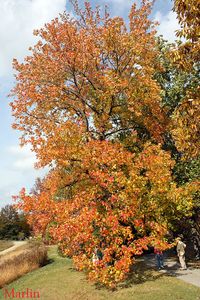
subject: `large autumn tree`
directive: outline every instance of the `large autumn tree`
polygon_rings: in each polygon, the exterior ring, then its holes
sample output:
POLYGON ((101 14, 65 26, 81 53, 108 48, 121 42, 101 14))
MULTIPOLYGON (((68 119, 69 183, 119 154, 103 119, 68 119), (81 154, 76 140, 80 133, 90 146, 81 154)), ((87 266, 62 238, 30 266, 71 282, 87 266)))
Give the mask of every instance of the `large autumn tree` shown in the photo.
POLYGON ((63 252, 73 258, 77 268, 87 270, 90 278, 111 286, 124 278, 133 262, 135 255, 139 255, 150 245, 158 245, 162 248, 168 247, 164 239, 169 227, 170 220, 186 214, 193 205, 192 194, 194 185, 189 184, 178 188, 173 181, 171 171, 174 164, 169 154, 162 149, 163 137, 169 120, 161 104, 160 87, 154 77, 156 71, 160 67, 157 61, 158 49, 156 45, 154 24, 148 19, 151 9, 151 1, 142 1, 141 7, 132 6, 129 16, 129 26, 119 17, 111 18, 107 12, 102 16, 98 7, 94 12, 89 3, 85 2, 85 10, 80 10, 77 1, 72 1, 78 18, 74 19, 64 13, 40 30, 35 32, 41 39, 31 50, 31 55, 25 58, 24 64, 14 61, 17 83, 13 91, 16 98, 11 104, 16 122, 13 127, 22 131, 21 144, 30 143, 39 160, 38 166, 50 166, 50 172, 41 183, 38 192, 27 195, 25 190, 21 190, 19 206, 27 213, 29 222, 34 226, 36 232, 46 234, 47 231, 56 242, 60 242, 63 252), (91 257, 96 247, 103 253, 102 260, 97 264, 92 264, 91 257))

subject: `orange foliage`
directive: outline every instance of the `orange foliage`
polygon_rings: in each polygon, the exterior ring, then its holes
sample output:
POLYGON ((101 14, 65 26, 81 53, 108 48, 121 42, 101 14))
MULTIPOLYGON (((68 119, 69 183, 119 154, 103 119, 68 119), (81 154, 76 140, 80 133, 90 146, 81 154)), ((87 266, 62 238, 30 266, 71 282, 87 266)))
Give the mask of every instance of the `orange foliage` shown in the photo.
POLYGON ((161 150, 159 146, 147 144, 139 155, 135 155, 125 150, 122 145, 106 141, 89 141, 79 155, 79 161, 74 162, 69 174, 64 167, 58 166, 49 174, 43 184, 42 192, 38 195, 27 195, 22 191, 19 204, 20 208, 27 212, 29 221, 37 232, 46 233, 48 224, 48 232, 55 242, 60 243, 63 253, 73 258, 78 270, 87 270, 89 278, 103 283, 111 287, 121 280, 125 278, 131 266, 134 262, 134 257, 141 254, 151 245, 158 245, 164 250, 170 247, 166 242, 164 238, 168 231, 168 221, 190 210, 193 204, 191 191, 186 188, 178 188, 172 183, 171 170, 174 163, 170 160, 170 155, 161 150), (103 258, 96 265, 92 261, 92 257, 95 247, 103 253, 103 258), (72 189, 71 197, 66 192, 67 187, 72 189))
POLYGON ((177 188, 172 180, 171 169, 174 163, 157 142, 162 142, 162 135, 165 130, 167 119, 160 105, 160 88, 153 78, 156 55, 154 24, 147 19, 152 4, 148 1, 143 1, 142 7, 138 9, 133 5, 129 16, 130 24, 129 29, 121 17, 110 18, 107 11, 104 17, 100 17, 98 8, 94 13, 87 2, 85 11, 80 11, 75 1, 74 5, 79 16, 76 21, 64 14, 37 32, 41 39, 32 50, 31 56, 26 57, 25 62, 21 64, 14 60, 14 67, 18 72, 16 76, 17 83, 12 93, 17 97, 11 104, 16 121, 13 126, 22 131, 22 144, 30 142, 39 160, 38 166, 50 166, 51 170, 43 182, 39 193, 27 195, 23 189, 19 197, 19 207, 27 213, 28 219, 36 231, 44 234, 48 231, 54 241, 59 242, 65 254, 73 257, 78 270, 87 270, 89 278, 111 286, 125 278, 136 255, 140 255, 149 245, 161 243, 163 249, 169 247, 163 239, 168 230, 168 220, 192 208, 192 197, 184 188, 177 188), (136 154, 128 150, 121 138, 121 132, 127 136, 126 145, 131 147, 135 142, 140 142, 141 152, 136 154), (95 247, 102 251, 103 257, 98 263, 92 263, 92 257, 95 247), (152 142, 144 143, 143 130, 152 142))

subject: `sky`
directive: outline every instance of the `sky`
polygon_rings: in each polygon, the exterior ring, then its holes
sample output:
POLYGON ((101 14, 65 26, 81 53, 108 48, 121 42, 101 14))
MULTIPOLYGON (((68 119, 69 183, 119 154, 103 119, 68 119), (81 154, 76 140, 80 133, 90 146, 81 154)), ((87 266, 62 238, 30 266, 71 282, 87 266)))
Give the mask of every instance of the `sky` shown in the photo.
MULTIPOLYGON (((33 30, 41 28, 46 23, 47 23, 64 11, 71 12, 71 7, 67 0, 0 0, 0 93, 0 185, 0 207, 4 206, 12 203, 12 195, 17 195, 22 187, 26 187, 28 191, 34 184, 36 178, 41 177, 45 175, 46 170, 36 170, 34 167, 36 160, 35 156, 28 146, 21 148, 19 141, 20 134, 10 126, 14 122, 9 105, 11 99, 7 97, 15 82, 12 67, 12 62, 13 58, 17 58, 21 62, 28 53, 28 48, 36 43, 36 37, 33 36, 33 30)), ((159 21, 158 34, 162 34, 164 38, 172 42, 175 40, 175 32, 178 28, 178 24, 175 13, 172 10, 173 1, 169 0, 157 0, 154 5, 151 18, 159 21)), ((100 5, 107 4, 110 9, 111 15, 115 16, 119 15, 127 19, 132 2, 139 2, 139 0, 134 1, 128 0, 91 0, 92 5, 100 5)), ((78 2, 83 3, 83 1, 78 2)))

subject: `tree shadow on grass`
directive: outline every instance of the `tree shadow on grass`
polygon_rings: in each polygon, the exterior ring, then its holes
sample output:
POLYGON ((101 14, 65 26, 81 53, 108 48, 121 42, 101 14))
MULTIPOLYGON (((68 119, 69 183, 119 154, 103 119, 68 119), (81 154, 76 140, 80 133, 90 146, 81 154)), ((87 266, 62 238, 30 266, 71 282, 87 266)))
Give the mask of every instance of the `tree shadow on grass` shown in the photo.
POLYGON ((45 262, 43 266, 45 266, 51 264, 55 262, 55 259, 49 258, 45 261, 45 262))
MULTIPOLYGON (((166 273, 161 272, 163 271, 158 272, 155 266, 153 269, 151 266, 146 266, 144 262, 143 261, 135 263, 132 267, 127 277, 123 282, 119 283, 116 287, 111 289, 113 291, 115 291, 119 289, 128 288, 132 286, 137 284, 141 284, 148 281, 154 281, 166 275, 166 273)), ((107 289, 105 286, 99 283, 95 283, 95 288, 99 290, 106 289, 107 289)))
POLYGON ((133 285, 140 284, 141 284, 148 281, 154 281, 166 275, 165 274, 165 273, 158 272, 155 268, 149 267, 144 264, 144 262, 138 262, 132 266, 131 270, 128 275, 126 280, 118 285, 121 288, 127 288, 133 285))
MULTIPOLYGON (((155 258, 154 254, 150 254, 139 258, 137 258, 135 264, 132 265, 130 272, 124 282, 119 283, 116 288, 109 290, 114 291, 125 288, 128 288, 134 285, 138 285, 147 282, 155 281, 165 276, 169 276, 174 277, 182 275, 196 267, 199 262, 188 262, 188 270, 181 273, 179 264, 176 256, 168 257, 166 256, 164 261, 165 269, 158 271, 156 264, 155 258)), ((95 283, 95 288, 99 290, 107 290, 108 288, 104 285, 100 283, 95 283)), ((73 267, 68 268, 73 272, 79 272, 73 267)), ((83 281, 87 279, 84 277, 83 281)))

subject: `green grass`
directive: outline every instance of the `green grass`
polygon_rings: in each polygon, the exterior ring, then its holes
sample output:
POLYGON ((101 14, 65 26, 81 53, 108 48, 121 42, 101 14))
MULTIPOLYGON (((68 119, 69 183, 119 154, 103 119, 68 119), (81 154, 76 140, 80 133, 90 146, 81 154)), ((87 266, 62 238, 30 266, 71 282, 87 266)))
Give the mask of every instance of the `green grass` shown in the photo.
MULTIPOLYGON (((17 291, 22 291, 28 288, 40 292, 40 300, 106 300, 104 299, 112 300, 114 299, 119 300, 191 300, 200 300, 200 288, 188 284, 173 277, 167 276, 152 270, 139 270, 130 277, 127 282, 115 291, 110 291, 103 288, 98 288, 93 284, 87 281, 85 276, 82 272, 78 272, 74 270, 71 259, 59 257, 55 247, 51 247, 49 251, 49 256, 53 261, 49 264, 22 277, 6 287, 9 291, 13 288, 17 291)), ((0 293, 0 299, 4 299, 3 290, 0 293)))
POLYGON ((15 244, 11 241, 4 240, 0 240, 0 251, 6 250, 7 249, 13 246, 15 244))

